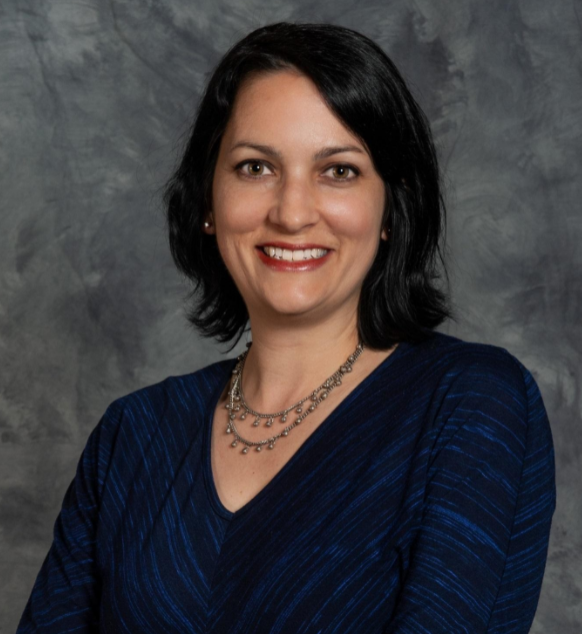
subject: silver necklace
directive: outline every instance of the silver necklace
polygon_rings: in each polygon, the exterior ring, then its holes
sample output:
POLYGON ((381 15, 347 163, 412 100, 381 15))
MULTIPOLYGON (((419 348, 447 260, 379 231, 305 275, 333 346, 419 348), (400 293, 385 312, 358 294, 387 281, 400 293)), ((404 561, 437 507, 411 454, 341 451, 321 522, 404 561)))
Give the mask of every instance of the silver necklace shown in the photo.
POLYGON ((240 444, 244 445, 241 454, 247 454, 250 448, 254 447, 259 453, 265 445, 270 449, 274 448, 277 440, 282 437, 287 437, 290 431, 298 425, 324 401, 335 387, 341 385, 343 375, 352 371, 352 366, 361 354, 364 348, 363 342, 358 343, 356 349, 339 368, 339 369, 308 395, 290 407, 275 413, 263 413, 256 411, 249 406, 245 400, 242 388, 242 377, 245 361, 251 346, 253 342, 248 342, 246 351, 237 357, 237 363, 232 372, 231 384, 228 393, 228 402, 225 406, 229 413, 226 433, 234 436, 231 445, 234 449, 240 444), (260 425, 261 419, 266 419, 265 426, 269 428, 274 424, 275 419, 279 418, 281 423, 286 423, 289 415, 293 410, 297 416, 294 421, 285 426, 282 431, 265 439, 254 441, 244 438, 237 429, 235 422, 238 416, 239 420, 244 420, 251 414, 255 419, 252 425, 256 427, 260 425), (303 404, 310 398, 311 403, 304 408, 303 404))

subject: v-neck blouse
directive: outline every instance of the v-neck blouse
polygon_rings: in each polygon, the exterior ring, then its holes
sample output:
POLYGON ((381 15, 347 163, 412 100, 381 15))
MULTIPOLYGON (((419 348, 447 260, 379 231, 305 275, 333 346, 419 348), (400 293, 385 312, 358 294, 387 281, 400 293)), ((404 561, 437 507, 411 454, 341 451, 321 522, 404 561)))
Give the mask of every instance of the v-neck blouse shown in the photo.
POLYGON ((216 492, 210 462, 211 426, 215 407, 237 359, 228 359, 134 392, 112 403, 89 437, 55 525, 54 538, 20 622, 18 633, 45 632, 268 634, 346 634, 528 633, 539 597, 555 500, 554 457, 551 432, 540 392, 530 372, 505 349, 434 333, 421 343, 403 342, 328 415, 265 487, 234 514, 224 507, 216 492))
MULTIPOLYGON (((387 357, 350 392, 329 414, 312 434, 301 444, 299 448, 259 493, 234 513, 224 507, 217 493, 212 472, 211 461, 211 431, 215 409, 227 381, 219 382, 216 389, 212 395, 204 417, 203 444, 202 458, 205 481, 210 499, 215 511, 226 519, 231 519, 236 515, 237 517, 248 510, 257 501, 264 495, 267 495, 271 487, 277 486, 279 479, 286 477, 286 472, 292 469, 294 461, 300 459, 303 452, 309 451, 310 444, 317 441, 318 435, 327 433, 328 427, 332 426, 336 417, 341 415, 344 407, 349 407, 350 399, 358 398, 360 392, 368 388, 368 384, 376 380, 408 344, 404 343, 397 346, 394 352, 387 357)), ((233 368, 236 364, 236 359, 233 359, 228 367, 228 381, 233 368)), ((225 412, 225 424, 228 416, 225 412)))

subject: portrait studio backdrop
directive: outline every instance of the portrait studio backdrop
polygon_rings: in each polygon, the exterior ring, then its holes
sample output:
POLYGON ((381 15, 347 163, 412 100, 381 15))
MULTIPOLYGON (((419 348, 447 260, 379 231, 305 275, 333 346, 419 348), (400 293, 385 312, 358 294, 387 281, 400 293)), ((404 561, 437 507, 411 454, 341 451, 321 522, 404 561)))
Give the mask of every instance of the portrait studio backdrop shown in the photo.
MULTIPOLYGON (((169 2, 101 0, 47 2, 0 0, 0 634, 14 631, 52 537, 53 524, 88 435, 113 399, 172 374, 191 372, 221 358, 227 347, 199 337, 187 327, 182 304, 187 288, 170 260, 160 195, 182 143, 206 77, 225 50, 253 28, 276 21, 329 22, 351 27, 373 38, 396 61, 431 121, 446 177, 448 205, 448 259, 458 320, 442 327, 449 334, 505 347, 533 371, 550 416, 556 451, 558 498, 542 595, 532 633, 571 634, 582 632, 582 410, 582 209, 582 123, 581 7, 571 0, 446 0, 275 1, 235 0, 173 0, 169 2)), ((233 357, 244 347, 242 343, 227 355, 233 357)))

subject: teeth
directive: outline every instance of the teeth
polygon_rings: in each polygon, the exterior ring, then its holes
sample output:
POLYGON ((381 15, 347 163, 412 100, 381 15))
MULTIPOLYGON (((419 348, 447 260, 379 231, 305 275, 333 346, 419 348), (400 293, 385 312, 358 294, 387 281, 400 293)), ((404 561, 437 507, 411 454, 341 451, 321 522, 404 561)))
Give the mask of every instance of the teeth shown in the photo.
POLYGON ((268 256, 276 259, 288 261, 297 261, 321 258, 329 251, 325 249, 288 250, 276 247, 267 246, 262 249, 268 256))

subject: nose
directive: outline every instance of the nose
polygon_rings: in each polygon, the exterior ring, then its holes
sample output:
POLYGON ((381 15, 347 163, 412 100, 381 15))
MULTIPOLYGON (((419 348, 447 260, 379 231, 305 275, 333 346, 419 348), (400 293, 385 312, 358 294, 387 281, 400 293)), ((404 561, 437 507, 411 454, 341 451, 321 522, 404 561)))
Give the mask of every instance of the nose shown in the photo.
POLYGON ((304 229, 316 223, 319 218, 317 207, 316 192, 307 174, 297 173, 293 174, 287 173, 276 190, 276 194, 269 212, 269 220, 278 227, 280 231, 288 233, 299 233, 304 229))

